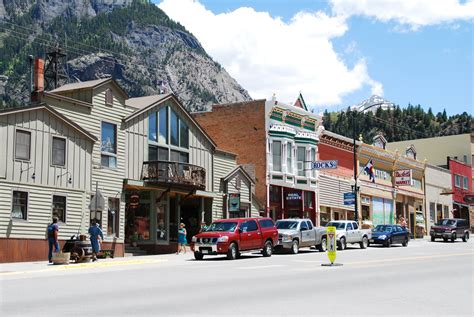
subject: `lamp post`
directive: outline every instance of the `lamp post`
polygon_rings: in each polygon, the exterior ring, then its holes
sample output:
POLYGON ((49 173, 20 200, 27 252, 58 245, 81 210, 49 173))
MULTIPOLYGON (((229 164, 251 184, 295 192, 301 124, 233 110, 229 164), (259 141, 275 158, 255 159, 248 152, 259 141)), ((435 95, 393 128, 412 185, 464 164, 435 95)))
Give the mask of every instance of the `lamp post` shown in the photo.
POLYGON ((357 160, 356 139, 357 131, 356 124, 355 115, 356 117, 356 112, 369 110, 371 108, 385 104, 394 105, 384 101, 385 102, 376 103, 371 105, 367 107, 361 106, 363 107, 353 107, 352 114, 353 137, 353 154, 354 176, 354 186, 353 191, 354 195, 355 211, 354 221, 358 223, 359 222, 358 209, 358 171, 357 160))

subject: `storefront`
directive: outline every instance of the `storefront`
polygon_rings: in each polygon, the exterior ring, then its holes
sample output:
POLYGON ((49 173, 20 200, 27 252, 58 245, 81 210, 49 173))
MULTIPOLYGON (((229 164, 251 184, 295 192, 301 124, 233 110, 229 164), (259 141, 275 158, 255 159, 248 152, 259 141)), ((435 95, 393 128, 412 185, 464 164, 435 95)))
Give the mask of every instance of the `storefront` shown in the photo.
POLYGON ((316 224, 315 199, 315 194, 313 191, 309 191, 272 185, 270 185, 270 216, 274 219, 299 218, 309 218, 316 224))

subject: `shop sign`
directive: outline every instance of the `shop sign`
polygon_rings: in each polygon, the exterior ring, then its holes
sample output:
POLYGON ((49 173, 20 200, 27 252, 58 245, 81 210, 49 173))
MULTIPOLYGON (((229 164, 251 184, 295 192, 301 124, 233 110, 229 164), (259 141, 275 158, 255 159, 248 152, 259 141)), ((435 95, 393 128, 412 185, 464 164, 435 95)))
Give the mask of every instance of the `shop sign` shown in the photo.
POLYGON ((411 186, 412 182, 412 170, 410 169, 405 169, 401 170, 395 170, 394 174, 395 176, 395 185, 398 186, 411 186))
POLYGON ((343 193, 344 203, 344 205, 355 205, 355 194, 352 192, 346 192, 348 193, 343 193))
POLYGON ((130 195, 130 197, 129 206, 133 207, 137 207, 139 205, 140 197, 138 193, 134 193, 130 195))
POLYGON ((302 193, 296 192, 291 192, 286 194, 286 200, 289 201, 300 200, 302 199, 301 194, 302 193))
POLYGON ((332 226, 328 226, 330 227, 327 227, 327 252, 329 260, 333 265, 336 258, 336 227, 332 226))
POLYGON ((236 212, 240 211, 240 193, 230 193, 229 196, 229 211, 232 212, 236 212))
POLYGON ((323 169, 337 169, 338 165, 338 160, 328 160, 324 161, 318 161, 312 162, 312 169, 318 169, 316 170, 323 169))

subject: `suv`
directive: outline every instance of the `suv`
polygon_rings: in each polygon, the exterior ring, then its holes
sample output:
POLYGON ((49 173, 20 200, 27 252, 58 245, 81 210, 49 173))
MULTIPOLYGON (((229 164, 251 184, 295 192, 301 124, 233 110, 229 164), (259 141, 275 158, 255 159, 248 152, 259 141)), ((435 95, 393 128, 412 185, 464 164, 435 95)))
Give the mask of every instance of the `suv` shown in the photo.
POLYGON ((268 218, 235 218, 219 220, 214 222, 206 229, 192 238, 191 245, 191 249, 194 253, 195 260, 202 260, 205 255, 212 255, 225 254, 229 260, 235 259, 239 256, 241 251, 246 251, 261 250, 262 254, 267 257, 272 256, 273 248, 278 242, 278 232, 272 219, 268 218))
POLYGON ((453 219, 449 218, 439 220, 434 226, 431 226, 430 231, 431 241, 435 241, 436 238, 442 238, 446 242, 449 238, 453 242, 458 238, 462 238, 463 242, 467 242, 469 238, 469 228, 468 221, 464 219, 460 219, 456 218, 453 219))

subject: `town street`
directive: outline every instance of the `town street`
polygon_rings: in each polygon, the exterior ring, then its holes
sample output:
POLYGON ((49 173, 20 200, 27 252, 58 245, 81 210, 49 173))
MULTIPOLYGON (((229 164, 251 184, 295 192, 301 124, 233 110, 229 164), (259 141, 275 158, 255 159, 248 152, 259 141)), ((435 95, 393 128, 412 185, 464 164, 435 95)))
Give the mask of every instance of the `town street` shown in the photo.
POLYGON ((452 243, 437 242, 433 243, 423 240, 410 241, 409 247, 394 246, 390 248, 374 247, 362 250, 354 246, 345 251, 338 252, 336 262, 344 265, 337 267, 322 267, 321 263, 328 263, 326 254, 313 250, 302 250, 299 255, 275 254, 267 259, 258 254, 243 255, 240 260, 230 261, 215 257, 208 257, 201 261, 195 261, 190 255, 170 255, 124 258, 85 264, 64 266, 50 266, 38 263, 33 269, 32 264, 21 271, 21 264, 0 266, 0 316, 63 316, 67 315, 124 316, 174 316, 178 315, 221 316, 233 315, 238 316, 266 315, 271 316, 329 315, 334 316, 374 316, 387 315, 400 316, 415 315, 438 316, 473 316, 473 243, 472 238, 467 244, 460 241, 452 243))

